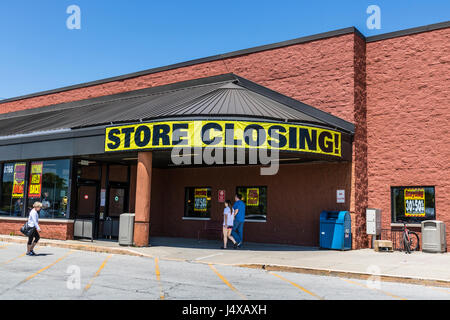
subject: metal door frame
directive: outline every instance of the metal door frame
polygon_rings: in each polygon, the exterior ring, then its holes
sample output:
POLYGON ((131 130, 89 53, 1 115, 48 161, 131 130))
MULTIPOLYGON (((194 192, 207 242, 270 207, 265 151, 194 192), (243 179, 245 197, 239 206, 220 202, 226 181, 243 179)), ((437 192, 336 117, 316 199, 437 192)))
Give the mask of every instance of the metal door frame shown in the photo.
POLYGON ((93 220, 93 237, 94 239, 98 239, 98 233, 100 210, 100 205, 99 207, 100 201, 100 195, 101 185, 100 181, 96 180, 80 179, 77 181, 76 192, 76 204, 74 210, 75 208, 75 219, 77 218, 81 218, 84 216, 79 216, 78 212, 79 198, 79 188, 83 186, 92 186, 96 187, 95 204, 95 209, 94 216, 89 217, 93 220))

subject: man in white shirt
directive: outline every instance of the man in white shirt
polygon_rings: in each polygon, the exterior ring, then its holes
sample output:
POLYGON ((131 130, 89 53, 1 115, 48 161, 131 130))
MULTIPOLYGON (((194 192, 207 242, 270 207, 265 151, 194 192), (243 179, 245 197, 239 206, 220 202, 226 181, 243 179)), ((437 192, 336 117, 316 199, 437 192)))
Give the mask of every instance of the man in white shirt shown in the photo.
POLYGON ((33 203, 33 208, 30 212, 27 224, 30 229, 31 227, 30 233, 28 238, 27 249, 27 255, 32 256, 36 255, 33 250, 38 241, 39 241, 40 237, 38 232, 41 231, 40 227, 38 223, 39 215, 39 211, 40 211, 42 207, 42 203, 38 202, 33 203), (33 240, 34 237, 34 242, 33 240))

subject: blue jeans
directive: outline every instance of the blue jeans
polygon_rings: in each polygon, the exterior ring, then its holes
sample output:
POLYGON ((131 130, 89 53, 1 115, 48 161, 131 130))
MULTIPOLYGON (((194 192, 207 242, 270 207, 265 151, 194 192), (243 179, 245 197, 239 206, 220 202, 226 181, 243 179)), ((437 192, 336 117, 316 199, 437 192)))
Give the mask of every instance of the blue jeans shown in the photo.
POLYGON ((232 232, 231 234, 236 241, 237 243, 241 243, 243 240, 243 231, 244 221, 240 222, 241 221, 234 221, 232 232))

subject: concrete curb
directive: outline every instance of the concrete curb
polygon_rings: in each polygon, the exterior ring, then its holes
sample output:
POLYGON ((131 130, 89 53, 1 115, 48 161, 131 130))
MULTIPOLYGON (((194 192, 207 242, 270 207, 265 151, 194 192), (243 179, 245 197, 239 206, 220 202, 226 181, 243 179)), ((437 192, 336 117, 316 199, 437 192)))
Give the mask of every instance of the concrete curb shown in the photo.
MULTIPOLYGON (((38 246, 50 246, 70 249, 75 250, 87 251, 103 253, 118 254, 136 256, 140 256, 147 257, 150 255, 143 254, 130 249, 122 248, 114 248, 102 246, 67 243, 54 242, 51 240, 46 240, 40 239, 38 246)), ((27 238, 23 237, 23 239, 19 238, 1 237, 0 235, 0 241, 7 242, 16 243, 20 243, 24 244, 27 243, 27 238)))
POLYGON ((330 276, 350 278, 365 280, 372 278, 372 279, 377 278, 379 281, 392 282, 414 284, 429 286, 443 287, 450 288, 450 281, 438 279, 421 278, 404 276, 397 276, 382 274, 371 274, 367 273, 350 271, 327 269, 293 266, 277 265, 255 264, 240 264, 239 267, 259 269, 270 271, 275 271, 290 272, 310 274, 326 276, 330 276))
MULTIPOLYGON (((373 274, 358 272, 341 270, 325 269, 297 266, 291 266, 259 263, 241 264, 227 264, 214 262, 213 264, 265 270, 268 271, 276 271, 300 273, 326 276, 330 276, 360 279, 365 280, 376 277, 381 281, 414 284, 450 288, 450 281, 446 280, 401 276, 397 276, 382 274, 373 274)), ((40 246, 49 246, 65 248, 76 250, 104 253, 116 254, 154 258, 155 256, 137 251, 129 248, 114 248, 96 245, 82 244, 77 244, 62 242, 57 242, 50 240, 41 240, 39 243, 40 246)), ((0 241, 25 244, 28 238, 22 237, 4 237, 0 236, 0 241)), ((182 259, 159 257, 160 260, 175 261, 182 261, 203 264, 208 264, 212 262, 182 259)))

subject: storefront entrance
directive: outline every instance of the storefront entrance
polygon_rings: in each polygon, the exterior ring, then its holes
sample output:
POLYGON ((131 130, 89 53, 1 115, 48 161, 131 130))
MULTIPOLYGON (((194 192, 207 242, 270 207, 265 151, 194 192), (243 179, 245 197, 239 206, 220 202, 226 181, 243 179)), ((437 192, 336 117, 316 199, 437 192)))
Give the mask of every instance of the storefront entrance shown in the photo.
POLYGON ((118 163, 84 159, 75 161, 77 180, 76 188, 77 198, 74 213, 75 220, 80 220, 89 221, 92 228, 92 239, 117 239, 119 230, 119 219, 121 214, 129 211, 129 191, 130 165, 118 163))
MULTIPOLYGON (((58 117, 65 120, 54 127, 44 127, 52 133, 28 131, 28 124, 34 120, 34 114, 23 113, 19 122, 0 119, 3 135, 26 135, 0 141, 0 158, 3 168, 0 212, 11 215, 20 212, 26 217, 25 206, 39 199, 48 207, 52 219, 66 219, 58 238, 78 237, 117 240, 119 231, 119 216, 124 213, 134 213, 134 245, 147 247, 150 235, 197 238, 201 231, 211 229, 209 224, 222 223, 224 200, 233 200, 236 193, 243 197, 247 206, 246 213, 245 241, 301 244, 310 246, 317 243, 318 215, 323 210, 348 210, 350 204, 354 124, 232 74, 226 74, 140 90, 133 92, 85 100, 57 107, 58 117), (345 192, 345 203, 336 202, 337 190, 345 192), (24 130, 19 131, 15 128, 18 122, 24 130), (55 161, 46 157, 55 156, 55 161)), ((53 119, 54 114, 45 108, 39 117, 53 119)), ((55 226, 59 221, 47 221, 55 226)), ((42 120, 35 124, 40 128, 42 120)))

